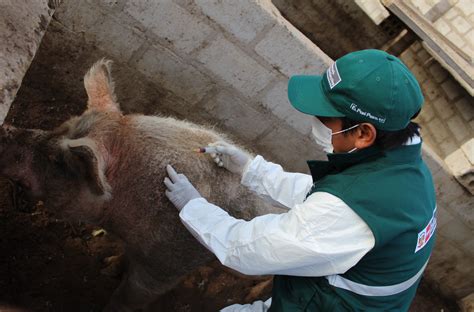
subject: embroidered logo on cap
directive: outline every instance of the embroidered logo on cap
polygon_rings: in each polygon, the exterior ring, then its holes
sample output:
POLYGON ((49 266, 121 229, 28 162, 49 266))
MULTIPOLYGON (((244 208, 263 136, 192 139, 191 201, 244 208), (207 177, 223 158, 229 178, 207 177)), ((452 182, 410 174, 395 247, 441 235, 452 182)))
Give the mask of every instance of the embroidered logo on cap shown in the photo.
POLYGON ((328 69, 326 74, 330 88, 333 89, 336 85, 342 81, 337 68, 336 62, 334 62, 328 69))
POLYGON ((373 115, 369 112, 364 111, 359 108, 357 104, 351 102, 350 109, 359 114, 370 119, 383 124, 386 120, 386 118, 373 115))
POLYGON ((415 253, 419 251, 421 249, 428 243, 434 232, 436 228, 437 223, 436 216, 436 207, 433 213, 433 215, 430 221, 426 227, 420 232, 418 233, 418 237, 416 246, 415 253))

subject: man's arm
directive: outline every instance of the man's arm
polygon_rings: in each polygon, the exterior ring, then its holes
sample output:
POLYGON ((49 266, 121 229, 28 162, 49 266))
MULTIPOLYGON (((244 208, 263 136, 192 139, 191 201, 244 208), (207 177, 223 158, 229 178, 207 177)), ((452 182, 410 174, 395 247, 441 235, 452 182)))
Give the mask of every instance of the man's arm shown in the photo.
POLYGON ((224 142, 216 142, 209 145, 216 151, 210 155, 218 165, 234 173, 242 175, 242 183, 261 196, 269 198, 281 204, 286 207, 291 208, 296 204, 302 203, 306 196, 312 185, 312 176, 296 173, 292 173, 284 172, 281 166, 266 161, 260 156, 254 157, 244 150, 234 145, 224 142))
POLYGON ((217 256, 221 263, 242 273, 251 275, 272 274, 279 274, 301 276, 323 276, 343 273, 356 264, 374 245, 374 236, 366 224, 340 199, 328 193, 319 192, 311 195, 308 200, 285 213, 278 215, 273 214, 257 217, 249 221, 235 219, 220 208, 207 202, 204 198, 190 200, 180 213, 181 221, 199 241, 217 256))
POLYGON ((247 166, 242 176, 241 183, 246 186, 251 190, 264 197, 268 197, 289 208, 293 208, 294 206, 303 202, 312 186, 312 176, 300 173, 293 173, 285 172, 281 166, 267 161, 261 156, 256 156, 247 166))

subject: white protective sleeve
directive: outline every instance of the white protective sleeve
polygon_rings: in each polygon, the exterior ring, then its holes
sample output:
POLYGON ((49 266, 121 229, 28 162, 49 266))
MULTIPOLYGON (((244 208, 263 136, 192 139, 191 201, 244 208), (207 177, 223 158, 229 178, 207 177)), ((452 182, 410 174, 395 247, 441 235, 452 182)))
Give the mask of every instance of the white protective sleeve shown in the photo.
POLYGON ((250 304, 234 304, 230 306, 228 306, 220 310, 220 312, 266 312, 270 308, 272 299, 270 297, 269 299, 264 302, 264 301, 259 300, 254 302, 250 304))
POLYGON ((236 219, 220 208, 207 202, 204 198, 192 199, 180 212, 181 221, 195 237, 206 247, 215 254, 222 264, 247 275, 277 274, 299 276, 323 276, 343 273, 356 264, 373 247, 375 242, 373 234, 364 221, 341 200, 333 195, 323 192, 315 192, 307 200, 285 213, 260 216, 248 221, 236 219))
POLYGON ((251 190, 263 197, 268 197, 289 208, 293 208, 297 204, 302 203, 313 184, 311 175, 296 173, 285 172, 280 165, 266 161, 262 156, 258 155, 247 166, 242 178, 241 183, 246 186, 251 190))

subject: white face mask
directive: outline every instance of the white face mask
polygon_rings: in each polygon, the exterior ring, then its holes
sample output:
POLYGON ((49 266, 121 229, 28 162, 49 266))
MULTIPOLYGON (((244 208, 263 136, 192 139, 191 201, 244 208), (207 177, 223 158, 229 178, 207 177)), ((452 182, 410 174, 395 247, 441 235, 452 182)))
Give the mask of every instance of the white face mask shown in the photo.
MULTIPOLYGON (((331 129, 324 125, 318 118, 314 117, 312 120, 312 134, 315 141, 326 153, 333 153, 332 136, 341 133, 348 131, 355 128, 359 126, 359 124, 353 126, 333 133, 331 129)), ((353 153, 354 151, 358 148, 354 148, 346 153, 353 153)))

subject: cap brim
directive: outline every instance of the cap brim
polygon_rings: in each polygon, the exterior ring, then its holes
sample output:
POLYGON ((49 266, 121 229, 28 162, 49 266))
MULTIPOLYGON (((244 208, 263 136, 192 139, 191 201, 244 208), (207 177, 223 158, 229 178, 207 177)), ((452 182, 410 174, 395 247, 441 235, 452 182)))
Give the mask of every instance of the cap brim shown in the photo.
POLYGON ((290 102, 294 108, 303 113, 316 116, 327 117, 343 117, 344 115, 335 109, 323 92, 321 82, 324 76, 304 75, 290 77, 288 85, 288 97, 290 102))

